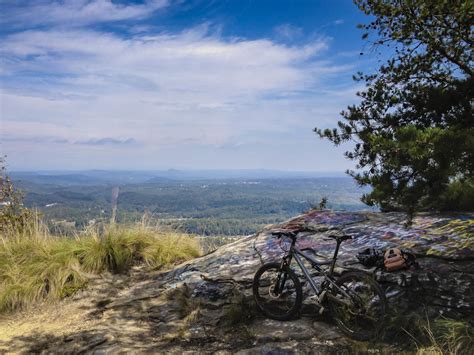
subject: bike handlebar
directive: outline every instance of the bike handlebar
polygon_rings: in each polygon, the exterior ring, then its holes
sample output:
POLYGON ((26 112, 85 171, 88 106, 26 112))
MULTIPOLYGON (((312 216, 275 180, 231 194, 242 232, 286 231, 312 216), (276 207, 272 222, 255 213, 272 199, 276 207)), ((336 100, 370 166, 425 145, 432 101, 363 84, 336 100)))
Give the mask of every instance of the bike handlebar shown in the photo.
POLYGON ((336 241, 342 242, 346 240, 349 240, 353 238, 351 235, 329 235, 330 238, 336 239, 336 241))
MULTIPOLYGON (((284 231, 275 231, 271 233, 274 237, 280 238, 283 236, 289 237, 290 238, 295 239, 298 233, 297 231, 288 231, 282 230, 284 231)), ((343 242, 343 241, 352 239, 353 237, 350 235, 329 235, 329 237, 334 239, 339 242, 343 242)))
POLYGON ((275 231, 271 233, 273 237, 274 236, 278 238, 282 238, 280 237, 285 236, 292 238, 295 238, 298 233, 299 232, 291 231, 275 231))

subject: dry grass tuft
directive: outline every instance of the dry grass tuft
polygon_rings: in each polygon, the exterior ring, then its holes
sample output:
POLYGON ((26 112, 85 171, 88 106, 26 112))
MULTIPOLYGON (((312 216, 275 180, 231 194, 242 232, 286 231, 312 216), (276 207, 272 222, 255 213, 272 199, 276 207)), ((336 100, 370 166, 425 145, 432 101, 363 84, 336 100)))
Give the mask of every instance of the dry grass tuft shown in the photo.
POLYGON ((92 273, 110 272, 119 273, 128 271, 135 264, 144 263, 154 269, 165 267, 199 256, 201 252, 200 243, 193 237, 171 231, 164 231, 144 223, 131 226, 110 226, 102 232, 90 230, 75 238, 69 238, 52 236, 38 218, 34 217, 27 227, 20 232, 16 230, 4 233, 0 238, 0 312, 11 311, 26 308, 39 301, 56 300, 70 295, 86 285, 88 279, 87 274, 92 273))
POLYGON ((469 324, 465 322, 446 318, 441 318, 432 322, 428 321, 426 323, 423 327, 423 330, 430 344, 430 345, 418 348, 417 354, 421 355, 428 354, 436 354, 469 355, 474 353, 474 332, 469 324))

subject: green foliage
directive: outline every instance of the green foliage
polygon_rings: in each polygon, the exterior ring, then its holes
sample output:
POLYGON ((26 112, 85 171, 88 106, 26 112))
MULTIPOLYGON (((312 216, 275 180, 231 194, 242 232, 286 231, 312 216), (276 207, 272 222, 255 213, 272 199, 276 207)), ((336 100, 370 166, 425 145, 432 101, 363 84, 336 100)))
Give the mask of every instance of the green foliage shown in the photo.
POLYGON ((20 231, 26 228, 28 223, 31 219, 31 211, 23 207, 22 200, 23 202, 23 196, 21 192, 14 188, 10 178, 6 173, 5 161, 5 157, 0 157, 0 232, 4 232, 14 230, 20 231))
POLYGON ((472 185, 474 177, 474 124, 472 103, 474 99, 473 58, 473 48, 474 2, 466 0, 447 1, 425 0, 386 1, 382 0, 355 0, 361 11, 376 18, 370 24, 360 26, 365 32, 363 36, 377 48, 387 46, 392 56, 379 70, 377 74, 369 75, 358 74, 354 79, 366 82, 366 89, 358 94, 361 99, 360 104, 348 107, 342 114, 343 119, 335 129, 314 129, 319 136, 328 139, 337 145, 347 141, 355 141, 354 150, 345 152, 348 158, 357 161, 358 172, 348 171, 360 185, 372 185, 373 190, 364 196, 363 201, 370 205, 378 205, 383 210, 403 210, 409 212, 421 209, 428 210, 474 210, 474 200, 462 199, 457 201, 449 196, 451 190, 467 189, 467 195, 472 194, 472 185))
MULTIPOLYGON (((343 178, 256 179, 251 181, 238 179, 177 181, 168 180, 151 183, 137 183, 126 185, 121 185, 116 220, 118 224, 127 224, 139 221, 147 210, 156 220, 186 233, 210 236, 231 236, 252 234, 269 224, 279 223, 305 211, 313 205, 317 208, 322 197, 327 196, 330 202, 329 208, 355 210, 363 208, 360 197, 363 192, 350 178, 343 178)), ((110 209, 111 203, 110 198, 112 186, 100 185, 100 181, 88 181, 89 185, 83 185, 71 178, 68 186, 62 186, 51 183, 47 178, 37 174, 33 176, 23 175, 18 183, 26 193, 25 206, 39 208, 48 222, 48 226, 53 233, 72 235, 76 228, 82 229, 92 224, 108 223, 111 217, 110 209), (65 191, 72 192, 66 195, 65 191)))
POLYGON ((318 207, 319 211, 320 209, 321 211, 326 209, 328 204, 328 199, 327 197, 323 197, 320 202, 318 207))
POLYGON ((439 197, 438 202, 440 206, 443 210, 456 210, 456 209, 468 211, 473 209, 474 193, 474 179, 467 179, 463 180, 456 180, 451 182, 448 187, 439 197))

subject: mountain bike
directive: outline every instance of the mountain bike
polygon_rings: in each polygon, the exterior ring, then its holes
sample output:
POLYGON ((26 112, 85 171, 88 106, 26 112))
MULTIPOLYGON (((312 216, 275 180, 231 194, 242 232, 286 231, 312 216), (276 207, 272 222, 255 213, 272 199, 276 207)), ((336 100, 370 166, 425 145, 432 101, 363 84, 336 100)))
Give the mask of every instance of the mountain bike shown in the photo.
POLYGON ((275 238, 288 238, 291 242, 286 254, 280 262, 272 262, 262 265, 256 272, 253 282, 253 294, 258 307, 267 317, 277 320, 291 320, 299 314, 303 301, 303 288, 299 278, 290 266, 291 262, 295 260, 314 295, 315 300, 321 314, 327 309, 337 325, 344 333, 355 339, 366 340, 375 337, 382 327, 387 307, 386 297, 382 289, 372 276, 361 271, 350 271, 338 277, 334 273, 337 257, 341 243, 353 237, 346 235, 329 235, 337 242, 332 260, 319 260, 306 252, 316 255, 316 251, 311 248, 304 248, 300 250, 296 245, 297 233, 283 230, 271 233, 275 238), (302 258, 307 260, 311 265, 315 275, 311 275, 309 271, 304 264, 302 258), (318 287, 314 277, 323 279, 318 287))

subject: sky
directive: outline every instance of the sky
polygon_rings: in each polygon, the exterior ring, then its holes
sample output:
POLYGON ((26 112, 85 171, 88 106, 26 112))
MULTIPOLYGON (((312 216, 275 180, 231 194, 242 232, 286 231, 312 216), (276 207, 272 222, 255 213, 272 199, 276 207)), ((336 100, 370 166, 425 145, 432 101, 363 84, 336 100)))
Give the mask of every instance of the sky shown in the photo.
POLYGON ((350 0, 157 0, 135 1, 85 0, 44 0, 18 1, 0 0, 0 116, 0 153, 7 156, 8 170, 53 170, 118 169, 143 170, 178 169, 272 169, 290 171, 342 171, 354 165, 342 155, 350 146, 334 147, 329 141, 318 139, 312 128, 334 128, 344 108, 359 101, 354 93, 363 88, 351 78, 358 71, 373 72, 377 65, 377 57, 359 54, 366 46, 356 25, 370 21, 350 0))

